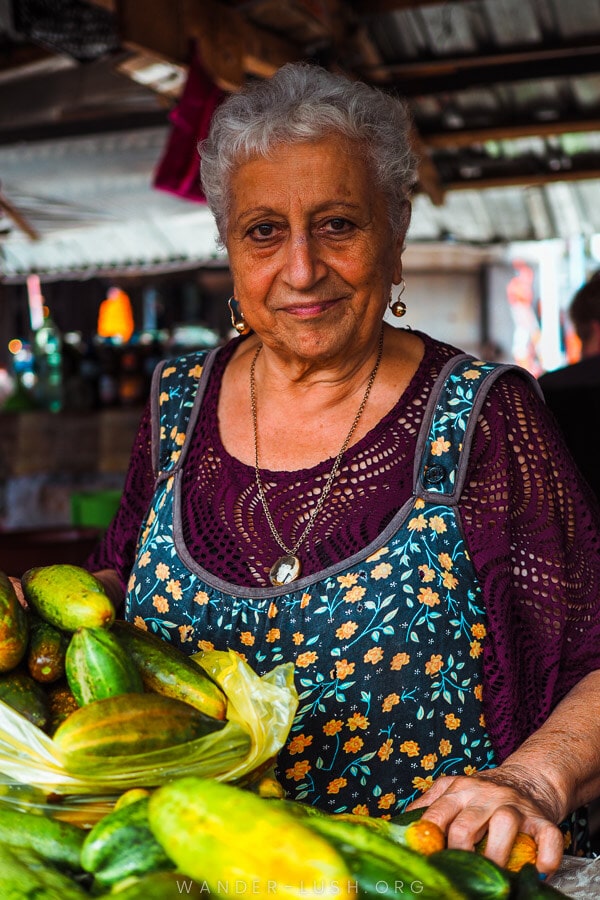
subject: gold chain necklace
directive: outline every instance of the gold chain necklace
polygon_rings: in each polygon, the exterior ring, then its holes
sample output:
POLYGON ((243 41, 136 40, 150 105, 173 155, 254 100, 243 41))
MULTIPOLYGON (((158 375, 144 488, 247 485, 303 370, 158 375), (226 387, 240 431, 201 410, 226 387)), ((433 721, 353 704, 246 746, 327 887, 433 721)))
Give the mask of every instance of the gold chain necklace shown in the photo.
POLYGON ((349 431, 337 456, 314 509, 300 537, 292 548, 287 547, 281 538, 276 528, 268 506, 260 474, 259 463, 257 409, 255 375, 255 368, 258 357, 262 348, 262 344, 258 345, 250 367, 250 393, 253 427, 255 459, 255 479, 259 495, 272 536, 286 555, 279 557, 269 571, 269 579, 273 585, 279 587, 296 580, 301 572, 301 562, 297 555, 298 550, 309 534, 339 473, 338 467, 342 457, 346 450, 357 427, 366 406, 381 361, 383 350, 383 328, 380 335, 376 362, 371 372, 363 398, 349 431))

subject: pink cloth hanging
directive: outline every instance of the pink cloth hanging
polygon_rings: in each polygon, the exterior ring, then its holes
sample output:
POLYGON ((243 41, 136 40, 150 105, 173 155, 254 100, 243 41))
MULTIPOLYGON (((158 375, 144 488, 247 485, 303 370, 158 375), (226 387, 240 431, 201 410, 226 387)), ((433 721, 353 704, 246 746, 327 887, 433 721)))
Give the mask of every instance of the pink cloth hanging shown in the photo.
POLYGON ((166 148, 155 172, 153 184, 155 188, 166 191, 196 202, 207 202, 200 184, 199 169, 200 158, 197 146, 198 142, 207 136, 214 111, 228 95, 212 81, 202 66, 195 46, 191 58, 187 80, 179 102, 169 116, 172 126, 166 148))

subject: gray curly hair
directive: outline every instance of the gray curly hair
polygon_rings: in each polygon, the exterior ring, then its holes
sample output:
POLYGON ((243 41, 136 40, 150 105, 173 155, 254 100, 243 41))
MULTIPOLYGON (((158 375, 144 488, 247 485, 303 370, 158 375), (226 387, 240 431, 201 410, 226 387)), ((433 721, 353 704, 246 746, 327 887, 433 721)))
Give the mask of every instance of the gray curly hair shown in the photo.
POLYGON ((207 138, 199 144, 201 180, 204 192, 215 219, 221 240, 225 241, 230 205, 230 176, 238 164, 257 156, 267 156, 274 147, 282 143, 318 140, 332 132, 340 134, 359 144, 373 168, 374 178, 387 197, 389 221, 394 236, 400 236, 407 225, 408 211, 407 202, 416 180, 416 161, 411 149, 409 136, 410 118, 402 101, 362 82, 354 82, 314 65, 303 63, 285 64, 269 79, 251 84, 238 93, 232 95, 217 109, 207 138))

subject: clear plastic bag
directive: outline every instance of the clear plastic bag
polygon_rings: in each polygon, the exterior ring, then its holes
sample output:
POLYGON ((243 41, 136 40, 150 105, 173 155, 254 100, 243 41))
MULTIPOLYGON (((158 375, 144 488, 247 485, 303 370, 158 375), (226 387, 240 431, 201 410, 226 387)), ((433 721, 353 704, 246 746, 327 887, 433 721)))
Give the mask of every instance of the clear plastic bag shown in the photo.
POLYGON ((228 699, 227 723, 223 729, 186 744, 128 757, 90 759, 90 771, 84 776, 69 774, 52 739, 9 706, 0 700, 0 802, 86 824, 92 824, 110 809, 119 793, 134 787, 155 787, 173 778, 190 774, 241 783, 250 783, 254 776, 269 767, 286 740, 298 703, 293 677, 293 663, 282 664, 260 678, 234 651, 210 651, 193 657, 223 689, 228 699))

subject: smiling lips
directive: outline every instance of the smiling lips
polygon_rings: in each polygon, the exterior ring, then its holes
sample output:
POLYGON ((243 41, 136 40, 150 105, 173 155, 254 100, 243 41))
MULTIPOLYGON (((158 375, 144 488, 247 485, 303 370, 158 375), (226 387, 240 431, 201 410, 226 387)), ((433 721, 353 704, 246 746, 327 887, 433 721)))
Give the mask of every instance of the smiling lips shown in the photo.
POLYGON ((338 297, 327 300, 314 300, 282 308, 282 311, 301 318, 309 318, 318 315, 337 304, 343 298, 338 297))

